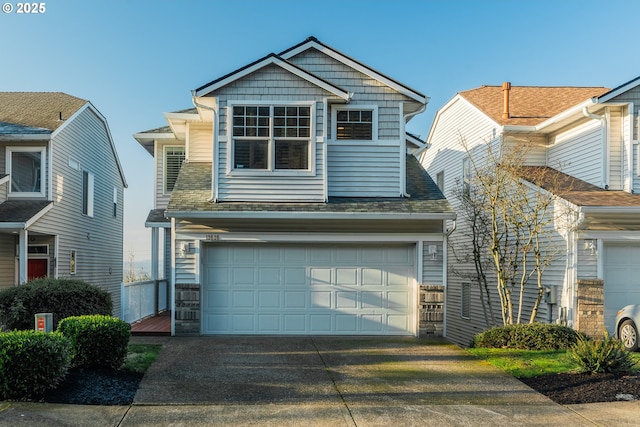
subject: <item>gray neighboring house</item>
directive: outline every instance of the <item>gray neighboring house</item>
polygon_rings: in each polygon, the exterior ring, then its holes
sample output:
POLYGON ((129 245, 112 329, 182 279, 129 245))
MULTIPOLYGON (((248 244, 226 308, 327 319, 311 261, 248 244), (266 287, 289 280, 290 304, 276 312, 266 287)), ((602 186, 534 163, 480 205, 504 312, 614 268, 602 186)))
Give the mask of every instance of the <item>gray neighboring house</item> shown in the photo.
POLYGON ((120 315, 120 290, 123 273, 123 192, 127 185, 105 117, 88 101, 58 92, 0 92, 0 289, 15 286, 39 277, 73 278, 91 283, 104 289, 112 295, 115 315, 120 315))
POLYGON ((162 252, 172 288, 172 335, 249 334, 304 335, 416 335, 442 332, 443 287, 446 273, 446 221, 456 217, 448 202, 411 153, 424 145, 418 138, 405 132, 406 122, 426 108, 428 97, 332 48, 312 37, 278 54, 272 53, 192 91, 193 108, 164 114, 169 126, 138 133, 134 137, 155 159, 155 206, 145 224, 152 229, 154 262, 152 279, 159 279, 162 252))

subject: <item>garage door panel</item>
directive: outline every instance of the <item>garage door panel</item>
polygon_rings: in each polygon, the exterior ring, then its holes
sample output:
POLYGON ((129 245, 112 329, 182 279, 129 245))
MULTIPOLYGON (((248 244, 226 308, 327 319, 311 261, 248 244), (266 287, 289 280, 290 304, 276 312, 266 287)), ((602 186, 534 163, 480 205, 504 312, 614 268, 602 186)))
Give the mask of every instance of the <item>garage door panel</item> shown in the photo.
POLYGON ((258 291, 258 309, 281 309, 281 293, 278 291, 258 291))
POLYGON ((357 308, 357 292, 353 291, 337 291, 336 294, 336 303, 335 305, 337 309, 353 309, 357 308))
POLYGON ((605 264, 604 283, 604 316, 605 326, 610 333, 613 333, 616 313, 621 308, 629 304, 640 303, 640 265, 638 260, 640 260, 640 245, 614 245, 605 245, 605 255, 604 260, 605 264))
POLYGON ((332 334, 407 335, 413 333, 412 319, 415 319, 415 250, 409 245, 386 248, 366 246, 310 246, 290 247, 274 244, 252 245, 213 244, 205 247, 203 259, 209 264, 204 266, 202 327, 204 334, 332 334))

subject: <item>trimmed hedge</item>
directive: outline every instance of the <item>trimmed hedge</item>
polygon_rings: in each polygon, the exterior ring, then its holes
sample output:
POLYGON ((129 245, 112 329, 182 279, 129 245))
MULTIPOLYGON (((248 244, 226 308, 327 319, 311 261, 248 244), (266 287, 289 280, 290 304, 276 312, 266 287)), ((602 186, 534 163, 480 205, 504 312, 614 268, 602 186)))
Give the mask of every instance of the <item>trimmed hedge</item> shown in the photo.
POLYGON ((0 329, 11 330, 25 330, 34 329, 34 314, 39 313, 53 313, 53 326, 54 330, 60 320, 66 317, 90 314, 96 314, 111 315, 113 307, 110 294, 100 288, 78 280, 42 278, 32 281, 26 284, 0 291, 0 329))
POLYGON ((127 348, 130 337, 130 324, 114 317, 101 315, 69 316, 59 322, 58 331, 71 341, 73 356, 72 365, 79 367, 103 367, 117 369, 123 364, 127 354, 127 348))
POLYGON ((485 331, 475 336, 471 344, 472 347, 495 348, 508 348, 530 350, 550 350, 567 349, 576 344, 578 337, 582 335, 574 330, 568 327, 555 324, 534 323, 530 324, 519 324, 495 327, 485 331))
POLYGON ((71 342, 60 333, 45 333, 31 330, 0 333, 0 400, 15 398, 26 398, 39 395, 48 390, 54 388, 64 379, 70 366, 71 360, 71 342))

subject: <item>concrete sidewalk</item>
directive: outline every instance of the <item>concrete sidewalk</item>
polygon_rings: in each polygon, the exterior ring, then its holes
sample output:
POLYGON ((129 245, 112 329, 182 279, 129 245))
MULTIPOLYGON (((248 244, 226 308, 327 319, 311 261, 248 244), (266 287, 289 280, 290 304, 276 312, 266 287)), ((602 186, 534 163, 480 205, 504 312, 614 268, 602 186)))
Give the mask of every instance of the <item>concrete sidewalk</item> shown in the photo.
POLYGON ((424 341, 408 338, 251 337, 148 338, 143 340, 162 342, 164 347, 157 362, 149 370, 141 383, 132 406, 88 406, 0 402, 0 426, 233 426, 513 426, 584 425, 625 426, 639 425, 640 401, 561 406, 501 371, 473 358, 463 350, 450 344, 429 344, 424 341))

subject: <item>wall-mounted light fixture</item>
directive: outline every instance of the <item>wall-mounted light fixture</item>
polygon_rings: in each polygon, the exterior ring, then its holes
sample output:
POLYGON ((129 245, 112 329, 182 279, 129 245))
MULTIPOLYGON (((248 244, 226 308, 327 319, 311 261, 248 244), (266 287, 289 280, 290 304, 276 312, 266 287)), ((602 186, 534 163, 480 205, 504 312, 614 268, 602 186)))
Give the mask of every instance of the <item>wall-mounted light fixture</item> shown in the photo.
POLYGON ((436 260, 437 258, 437 249, 438 249, 437 245, 428 245, 428 249, 427 252, 430 256, 431 260, 436 260))
POLYGON ((591 255, 595 255, 597 251, 597 241, 594 239, 585 239, 584 242, 584 250, 590 254, 591 255))

